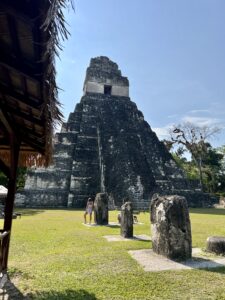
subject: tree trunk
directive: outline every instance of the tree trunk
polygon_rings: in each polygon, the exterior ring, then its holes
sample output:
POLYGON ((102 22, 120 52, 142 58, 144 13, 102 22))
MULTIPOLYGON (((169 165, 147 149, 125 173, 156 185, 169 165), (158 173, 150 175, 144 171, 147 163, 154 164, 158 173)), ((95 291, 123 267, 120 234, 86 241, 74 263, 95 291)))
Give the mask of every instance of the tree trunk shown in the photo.
POLYGON ((202 168, 202 158, 200 157, 198 161, 199 176, 200 183, 200 187, 202 192, 204 191, 203 187, 203 183, 202 168))

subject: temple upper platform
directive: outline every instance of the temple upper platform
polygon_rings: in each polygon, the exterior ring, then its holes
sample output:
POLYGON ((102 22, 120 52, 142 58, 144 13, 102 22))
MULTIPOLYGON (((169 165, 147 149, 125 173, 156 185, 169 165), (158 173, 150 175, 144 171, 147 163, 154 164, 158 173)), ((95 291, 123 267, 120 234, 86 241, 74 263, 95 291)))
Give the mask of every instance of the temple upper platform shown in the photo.
POLYGON ((94 93, 110 95, 115 96, 122 96, 129 97, 129 82, 127 77, 122 76, 117 64, 111 61, 108 57, 100 56, 101 57, 92 58, 90 62, 90 66, 87 68, 83 91, 85 96, 88 93, 94 93))

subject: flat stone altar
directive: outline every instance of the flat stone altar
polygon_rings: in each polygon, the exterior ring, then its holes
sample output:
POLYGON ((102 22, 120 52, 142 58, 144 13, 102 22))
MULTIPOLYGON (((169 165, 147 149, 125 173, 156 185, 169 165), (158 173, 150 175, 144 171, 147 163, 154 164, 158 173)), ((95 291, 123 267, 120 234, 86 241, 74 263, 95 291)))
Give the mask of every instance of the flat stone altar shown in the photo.
POLYGON ((217 256, 209 256, 200 249, 198 248, 193 248, 192 251, 193 254, 191 259, 186 260, 178 262, 167 258, 158 254, 154 253, 152 249, 132 250, 128 251, 131 256, 143 267, 144 271, 149 272, 155 272, 173 270, 180 270, 203 269, 209 269, 214 268, 225 267, 225 257, 217 256))

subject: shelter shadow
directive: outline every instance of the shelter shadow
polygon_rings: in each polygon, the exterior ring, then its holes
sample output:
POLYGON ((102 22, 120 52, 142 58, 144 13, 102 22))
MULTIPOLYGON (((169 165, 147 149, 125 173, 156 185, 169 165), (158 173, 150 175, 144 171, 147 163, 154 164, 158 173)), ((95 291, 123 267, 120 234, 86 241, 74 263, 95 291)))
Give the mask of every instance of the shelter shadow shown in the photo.
POLYGON ((22 216, 30 216, 43 213, 46 210, 40 209, 32 209, 20 208, 22 209, 18 208, 15 211, 15 213, 21 213, 22 216))
POLYGON ((97 299, 93 293, 90 293, 85 290, 82 289, 78 290, 70 290, 70 289, 62 291, 57 291, 53 290, 47 291, 42 291, 34 293, 30 293, 25 295, 23 295, 15 285, 10 281, 8 281, 5 285, 4 289, 0 291, 0 299, 2 300, 7 299, 28 300, 36 299, 43 300, 59 300, 57 299, 64 300, 97 300, 97 299))
POLYGON ((73 290, 67 289, 69 290, 61 291, 61 292, 53 290, 49 291, 38 292, 34 294, 28 294, 26 298, 22 298, 28 300, 32 299, 53 300, 59 300, 57 299, 64 300, 97 300, 97 299, 94 294, 90 293, 85 290, 82 289, 78 290, 73 290))

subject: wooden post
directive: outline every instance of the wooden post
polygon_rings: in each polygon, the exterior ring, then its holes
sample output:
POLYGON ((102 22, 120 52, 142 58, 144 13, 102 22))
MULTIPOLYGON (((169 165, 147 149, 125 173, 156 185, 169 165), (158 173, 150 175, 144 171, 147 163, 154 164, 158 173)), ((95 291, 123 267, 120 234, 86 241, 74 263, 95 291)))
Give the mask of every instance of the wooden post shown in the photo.
POLYGON ((9 233, 3 240, 2 248, 3 254, 2 267, 2 271, 6 271, 7 270, 8 260, 9 247, 11 230, 12 224, 12 220, 14 203, 16 188, 16 179, 18 163, 20 144, 13 133, 10 134, 11 146, 11 153, 10 170, 8 186, 8 192, 6 200, 5 208, 4 231, 9 232, 9 233))

